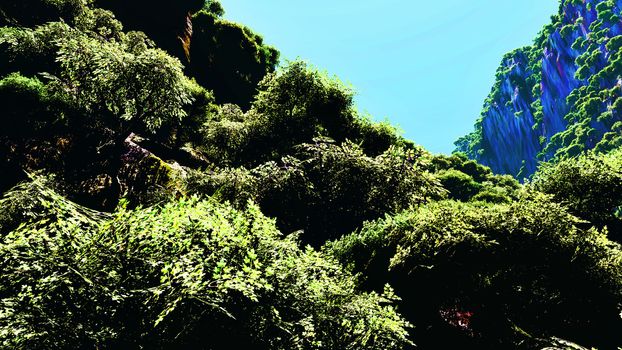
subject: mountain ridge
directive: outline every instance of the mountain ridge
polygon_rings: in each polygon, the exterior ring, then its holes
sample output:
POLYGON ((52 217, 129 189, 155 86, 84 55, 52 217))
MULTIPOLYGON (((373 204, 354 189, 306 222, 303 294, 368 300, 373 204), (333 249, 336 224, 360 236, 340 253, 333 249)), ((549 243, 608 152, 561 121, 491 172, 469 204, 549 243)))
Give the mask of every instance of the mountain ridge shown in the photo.
POLYGON ((520 179, 530 176, 536 171, 540 162, 575 156, 590 149, 606 152, 622 144, 619 107, 622 103, 620 96, 620 43, 622 31, 620 20, 622 2, 610 0, 565 0, 560 3, 560 12, 552 17, 552 23, 546 25, 532 45, 514 51, 505 56, 497 73, 496 82, 484 104, 481 116, 476 123, 474 132, 456 141, 456 151, 462 152, 499 173, 509 174, 520 179))

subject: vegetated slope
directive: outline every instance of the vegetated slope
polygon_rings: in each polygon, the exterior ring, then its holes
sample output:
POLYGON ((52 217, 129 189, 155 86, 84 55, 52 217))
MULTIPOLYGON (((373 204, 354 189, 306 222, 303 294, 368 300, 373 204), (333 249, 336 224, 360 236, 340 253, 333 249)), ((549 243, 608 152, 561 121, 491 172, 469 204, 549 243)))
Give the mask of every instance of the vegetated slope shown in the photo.
POLYGON ((263 38, 246 27, 223 19, 224 10, 218 1, 191 0, 165 1, 134 0, 129 3, 123 0, 95 0, 96 5, 112 10, 120 21, 124 23, 126 29, 143 31, 160 47, 183 62, 186 74, 196 79, 199 84, 212 91, 217 103, 234 103, 246 109, 250 106, 257 85, 267 73, 273 72, 278 61, 279 53, 276 49, 263 43, 263 38))
MULTIPOLYGON (((144 18, 137 3, 71 0, 2 1, 0 36, 0 172, 0 345, 4 349, 180 349, 393 349, 462 347, 475 349, 575 347, 571 342, 611 349, 621 346, 622 252, 619 241, 622 165, 617 154, 585 156, 578 161, 546 166, 527 187, 461 155, 434 156, 398 135, 393 127, 364 118, 356 110, 350 88, 297 60, 272 71, 274 63, 264 64, 254 50, 272 53, 250 29, 221 20, 222 8, 216 1, 152 3, 144 18), (246 98, 240 99, 200 79, 216 72, 244 72, 253 56, 263 68, 243 83, 246 98), (228 58, 198 61, 190 48, 204 41, 208 42, 199 55, 228 58), (103 4, 128 22, 128 31, 111 11, 94 6, 103 4), (192 17, 193 31, 176 23, 192 17), (170 23, 158 30, 158 21, 170 23)), ((223 84, 232 76, 213 78, 223 84)))
POLYGON ((497 74, 497 80, 484 106, 482 113, 475 126, 475 131, 456 142, 457 150, 490 167, 497 173, 509 174, 521 179, 532 175, 536 170, 539 162, 575 156, 587 150, 594 149, 598 152, 606 152, 622 144, 621 86, 622 82, 622 2, 615 0, 563 0, 560 5, 559 13, 552 17, 552 23, 545 27, 532 46, 521 48, 505 56, 497 74))

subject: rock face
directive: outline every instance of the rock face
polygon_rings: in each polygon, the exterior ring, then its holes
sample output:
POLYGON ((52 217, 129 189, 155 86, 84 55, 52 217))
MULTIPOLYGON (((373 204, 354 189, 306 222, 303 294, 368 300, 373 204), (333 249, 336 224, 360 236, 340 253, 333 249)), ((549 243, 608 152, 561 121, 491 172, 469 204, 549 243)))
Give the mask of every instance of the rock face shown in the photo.
POLYGON ((177 163, 167 163, 150 151, 144 148, 139 143, 143 140, 133 133, 126 138, 124 144, 125 148, 125 152, 121 157, 121 167, 116 177, 120 187, 120 193, 132 201, 139 203, 148 202, 148 198, 154 197, 158 200, 168 197, 178 197, 183 194, 182 183, 181 179, 185 176, 185 170, 177 163))
POLYGON ((505 56, 497 73, 496 82, 484 105, 482 113, 475 126, 476 131, 456 141, 457 151, 465 152, 469 157, 491 167, 493 171, 522 178, 534 173, 539 162, 578 154, 586 150, 595 148, 599 151, 607 151, 622 144, 622 101, 621 97, 622 75, 622 23, 621 18, 622 0, 562 0, 559 14, 553 17, 553 22, 545 27, 532 46, 519 49, 505 56))

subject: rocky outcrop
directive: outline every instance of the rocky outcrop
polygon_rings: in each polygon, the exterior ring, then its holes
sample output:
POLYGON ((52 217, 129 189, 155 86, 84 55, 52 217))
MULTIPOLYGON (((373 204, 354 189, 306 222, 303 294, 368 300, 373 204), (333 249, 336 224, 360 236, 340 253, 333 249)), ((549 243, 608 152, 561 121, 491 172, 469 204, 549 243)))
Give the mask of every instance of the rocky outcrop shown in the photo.
POLYGON ((187 172, 178 164, 174 162, 168 163, 147 149, 140 145, 142 138, 133 133, 125 139, 119 161, 119 167, 116 171, 112 169, 82 180, 79 185, 76 194, 83 202, 100 209, 111 210, 115 208, 121 198, 127 199, 131 205, 142 204, 151 204, 158 201, 183 196, 184 192, 183 180, 187 172))
POLYGON ((125 141, 125 146, 126 152, 121 157, 122 165, 117 175, 122 194, 137 203, 144 203, 147 198, 156 198, 160 197, 164 198, 177 197, 183 195, 182 185, 185 172, 179 164, 175 163, 167 163, 151 152, 139 145, 140 137, 132 133, 125 141))

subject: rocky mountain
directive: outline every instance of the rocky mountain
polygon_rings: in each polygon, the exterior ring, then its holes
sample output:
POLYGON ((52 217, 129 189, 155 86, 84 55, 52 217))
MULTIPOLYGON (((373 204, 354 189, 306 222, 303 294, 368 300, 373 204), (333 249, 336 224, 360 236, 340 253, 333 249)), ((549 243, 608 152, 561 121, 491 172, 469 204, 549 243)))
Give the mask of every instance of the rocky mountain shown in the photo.
POLYGON ((535 173, 539 162, 575 156, 587 150, 593 149, 597 152, 606 152, 622 144, 622 49, 622 23, 621 18, 622 0, 563 0, 559 12, 538 36, 533 45, 515 50, 504 57, 491 92, 484 104, 483 110, 475 125, 475 131, 456 142, 457 150, 465 153, 471 158, 491 167, 494 171, 523 178, 535 173))

